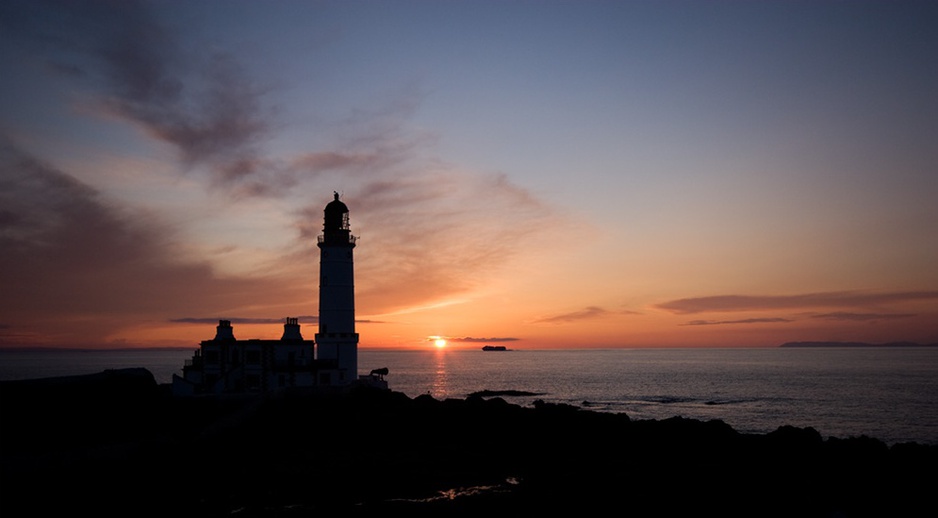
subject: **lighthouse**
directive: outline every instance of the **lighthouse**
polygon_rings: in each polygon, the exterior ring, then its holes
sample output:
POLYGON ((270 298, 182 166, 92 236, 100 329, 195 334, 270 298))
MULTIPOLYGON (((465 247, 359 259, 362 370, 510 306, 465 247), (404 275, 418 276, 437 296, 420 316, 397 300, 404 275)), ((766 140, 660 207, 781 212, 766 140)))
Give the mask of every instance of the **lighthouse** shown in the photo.
POLYGON ((359 375, 357 352, 359 336, 355 329, 353 253, 357 238, 350 233, 349 212, 336 191, 333 201, 326 205, 323 232, 318 238, 320 253, 319 326, 314 341, 302 338, 298 317, 285 318, 283 335, 280 340, 235 339, 230 320, 220 320, 214 339, 202 341, 191 359, 185 362, 182 376, 173 373, 173 395, 185 396, 208 394, 263 392, 294 387, 317 388, 327 391, 360 387, 388 390, 387 368, 372 369, 367 375, 359 375))
POLYGON ((320 384, 343 385, 357 380, 357 350, 359 338, 355 328, 353 252, 357 238, 351 234, 348 208, 339 198, 339 194, 335 191, 333 200, 325 206, 323 233, 317 238, 320 251, 319 317, 319 325, 315 340, 318 351, 317 358, 321 361, 334 362, 336 379, 320 379, 320 384))

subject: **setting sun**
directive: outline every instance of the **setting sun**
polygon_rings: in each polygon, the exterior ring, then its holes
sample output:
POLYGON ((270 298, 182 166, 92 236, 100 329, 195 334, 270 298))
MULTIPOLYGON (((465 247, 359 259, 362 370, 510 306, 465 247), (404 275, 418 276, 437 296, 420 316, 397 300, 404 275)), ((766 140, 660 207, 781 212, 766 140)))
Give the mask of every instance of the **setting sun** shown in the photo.
POLYGON ((437 348, 441 348, 445 347, 447 343, 445 339, 439 338, 434 341, 434 343, 437 348))

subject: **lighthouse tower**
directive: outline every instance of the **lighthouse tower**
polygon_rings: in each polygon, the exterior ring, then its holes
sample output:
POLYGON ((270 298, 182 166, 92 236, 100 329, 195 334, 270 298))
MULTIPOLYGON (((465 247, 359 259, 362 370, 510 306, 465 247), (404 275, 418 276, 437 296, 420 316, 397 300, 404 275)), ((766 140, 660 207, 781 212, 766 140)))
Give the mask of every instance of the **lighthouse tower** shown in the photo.
POLYGON ((339 198, 337 191, 333 200, 325 206, 323 234, 318 237, 318 246, 320 250, 319 325, 315 340, 318 349, 317 356, 319 360, 334 361, 337 369, 335 379, 320 380, 328 384, 341 385, 353 382, 358 378, 357 367, 357 349, 359 337, 355 330, 353 252, 357 238, 350 233, 348 208, 339 198))

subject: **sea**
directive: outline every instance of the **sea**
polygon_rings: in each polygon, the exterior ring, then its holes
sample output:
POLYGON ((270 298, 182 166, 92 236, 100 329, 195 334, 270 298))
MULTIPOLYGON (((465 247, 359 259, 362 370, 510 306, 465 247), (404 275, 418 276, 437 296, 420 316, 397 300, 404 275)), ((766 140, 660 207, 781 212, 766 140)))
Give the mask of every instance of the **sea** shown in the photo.
MULTIPOLYGON (((872 437, 890 445, 909 442, 938 445, 938 347, 852 347, 780 348, 671 348, 528 350, 488 351, 450 348, 419 350, 359 349, 359 372, 366 375, 371 369, 388 368, 387 380, 391 389, 414 398, 427 393, 436 399, 463 398, 475 392, 492 391, 512 404, 530 407, 536 400, 571 405, 594 411, 624 413, 634 420, 659 420, 675 417, 703 420, 721 420, 740 433, 766 434, 786 425, 813 428, 824 438, 872 437)), ((28 379, 96 373, 108 369, 143 367, 151 371, 158 383, 170 383, 194 351, 175 349, 75 350, 0 351, 0 380, 28 379)), ((510 430, 492 431, 510 436, 510 430)))

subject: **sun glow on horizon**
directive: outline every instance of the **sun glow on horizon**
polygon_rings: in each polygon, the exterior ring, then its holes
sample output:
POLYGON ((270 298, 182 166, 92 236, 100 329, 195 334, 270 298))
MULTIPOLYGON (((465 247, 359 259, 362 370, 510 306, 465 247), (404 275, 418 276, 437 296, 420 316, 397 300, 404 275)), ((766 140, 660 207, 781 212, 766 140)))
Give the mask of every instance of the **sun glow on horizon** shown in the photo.
POLYGON ((438 337, 433 340, 435 347, 439 348, 443 348, 447 345, 447 341, 445 339, 438 337))

